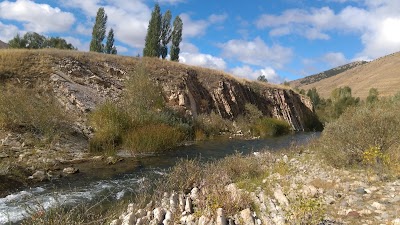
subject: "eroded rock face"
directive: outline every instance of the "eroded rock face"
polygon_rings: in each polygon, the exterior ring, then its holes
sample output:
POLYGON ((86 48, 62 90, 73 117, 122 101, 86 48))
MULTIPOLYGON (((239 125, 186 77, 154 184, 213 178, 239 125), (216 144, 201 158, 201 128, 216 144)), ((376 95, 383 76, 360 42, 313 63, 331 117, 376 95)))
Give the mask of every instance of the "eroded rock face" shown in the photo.
MULTIPOLYGON (((150 74, 151 78, 162 86, 167 104, 171 107, 184 112, 188 115, 193 116, 214 112, 227 119, 234 119, 245 112, 245 104, 250 103, 256 106, 266 116, 285 120, 297 131, 308 130, 310 122, 317 121, 313 112, 312 104, 308 98, 299 95, 291 90, 259 85, 255 87, 248 83, 242 83, 226 76, 212 74, 200 74, 195 70, 182 67, 181 71, 170 74, 167 68, 162 68, 150 74)), ((91 111, 99 104, 107 100, 115 101, 120 98, 123 88, 123 82, 127 77, 126 69, 119 65, 104 62, 98 63, 89 62, 85 64, 73 58, 65 58, 57 62, 50 79, 55 95, 66 108, 84 114, 91 111)), ((84 125, 85 120, 83 116, 81 121, 77 121, 77 127, 85 133, 91 134, 84 125)))

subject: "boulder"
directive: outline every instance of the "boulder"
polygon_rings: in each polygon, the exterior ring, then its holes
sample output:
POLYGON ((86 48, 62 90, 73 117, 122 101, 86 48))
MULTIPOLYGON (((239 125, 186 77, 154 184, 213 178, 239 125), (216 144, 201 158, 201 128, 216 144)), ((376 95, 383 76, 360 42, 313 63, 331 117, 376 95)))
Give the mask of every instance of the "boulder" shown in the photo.
POLYGON ((246 209, 241 211, 240 214, 241 222, 242 220, 244 224, 249 225, 255 225, 255 223, 254 219, 251 214, 251 210, 248 208, 246 209))
POLYGON ((79 172, 79 169, 72 167, 67 167, 63 169, 63 173, 68 174, 74 174, 79 172))
POLYGON ((226 219, 222 208, 218 208, 217 210, 216 225, 227 225, 227 221, 226 219))

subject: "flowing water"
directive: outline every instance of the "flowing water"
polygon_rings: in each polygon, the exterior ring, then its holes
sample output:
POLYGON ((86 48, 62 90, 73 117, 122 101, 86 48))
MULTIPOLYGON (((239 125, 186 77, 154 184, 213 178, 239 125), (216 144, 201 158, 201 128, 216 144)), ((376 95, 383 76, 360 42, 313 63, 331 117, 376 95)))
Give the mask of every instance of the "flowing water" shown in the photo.
POLYGON ((219 159, 236 152, 240 152, 244 154, 261 151, 274 151, 294 145, 302 145, 319 136, 319 133, 298 133, 296 134, 267 139, 247 140, 216 140, 201 142, 197 142, 192 145, 179 147, 173 151, 157 155, 144 156, 139 159, 128 159, 113 166, 86 171, 66 178, 52 180, 39 186, 19 191, 0 199, 0 224, 7 224, 10 222, 17 222, 28 216, 30 211, 40 208, 46 210, 59 205, 74 205, 87 202, 95 201, 106 196, 116 201, 121 199, 125 196, 129 195, 140 189, 145 180, 151 180, 161 176, 181 158, 186 158, 190 159, 197 158, 204 161, 219 159))

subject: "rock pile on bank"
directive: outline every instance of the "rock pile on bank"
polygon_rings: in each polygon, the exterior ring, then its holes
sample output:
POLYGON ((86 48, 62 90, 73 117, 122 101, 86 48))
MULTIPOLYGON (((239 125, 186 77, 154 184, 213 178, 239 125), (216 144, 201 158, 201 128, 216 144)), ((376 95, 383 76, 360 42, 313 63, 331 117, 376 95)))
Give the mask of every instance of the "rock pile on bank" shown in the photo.
POLYGON ((227 215, 223 208, 218 208, 211 212, 197 207, 200 200, 199 196, 206 192, 195 187, 188 193, 176 192, 165 193, 162 199, 158 202, 151 202, 145 208, 136 210, 134 204, 130 204, 125 212, 120 215, 118 219, 113 220, 109 225, 119 225, 164 224, 222 225, 301 224, 389 224, 400 225, 400 180, 393 179, 389 181, 364 171, 337 169, 321 163, 313 153, 305 153, 291 157, 285 156, 278 158, 274 164, 287 167, 287 172, 273 173, 263 179, 262 184, 254 191, 249 192, 238 188, 237 184, 232 183, 225 187, 231 194, 233 198, 239 195, 247 195, 251 198, 252 206, 237 212, 233 215, 227 215))

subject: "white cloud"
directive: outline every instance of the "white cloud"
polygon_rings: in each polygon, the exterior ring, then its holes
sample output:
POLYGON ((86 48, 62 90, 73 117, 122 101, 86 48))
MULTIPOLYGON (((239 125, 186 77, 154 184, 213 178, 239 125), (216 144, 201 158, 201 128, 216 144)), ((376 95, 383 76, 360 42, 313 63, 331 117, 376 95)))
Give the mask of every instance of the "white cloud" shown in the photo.
POLYGON ((312 40, 317 39, 329 39, 328 35, 322 32, 324 28, 331 26, 335 21, 335 16, 334 11, 327 7, 324 7, 319 9, 312 9, 309 11, 298 9, 292 9, 284 11, 281 15, 277 15, 265 14, 260 16, 256 22, 256 26, 261 29, 268 28, 272 28, 270 32, 270 36, 280 36, 287 35, 293 33, 301 35, 307 38, 312 40))
POLYGON ((209 26, 209 22, 206 20, 197 20, 195 21, 190 18, 189 14, 184 13, 180 15, 181 20, 182 18, 183 26, 183 37, 195 37, 204 35, 208 26, 209 26))
POLYGON ((223 52, 223 56, 230 58, 234 58, 244 63, 259 66, 272 65, 276 67, 281 68, 285 64, 291 60, 293 53, 291 49, 275 44, 269 47, 259 36, 252 41, 238 40, 230 40, 226 43, 220 44, 223 52))
POLYGON ((104 6, 104 1, 96 0, 63 0, 62 2, 65 6, 81 10, 91 21, 87 24, 79 24, 76 28, 77 33, 90 36, 93 24, 94 24, 97 11, 100 7, 104 7, 106 13, 108 17, 107 26, 114 29, 115 39, 131 47, 138 48, 143 48, 149 20, 152 9, 149 8, 143 1, 137 0, 108 0, 104 6))
POLYGON ((187 42, 183 42, 180 44, 180 48, 182 52, 194 53, 198 53, 199 51, 197 47, 197 46, 194 45, 194 44, 187 42))
POLYGON ((22 22, 24 27, 28 31, 32 31, 40 33, 45 32, 59 32, 68 31, 75 21, 75 16, 71 13, 62 11, 56 7, 54 8, 47 4, 42 4, 36 3, 30 0, 17 0, 16 2, 4 1, 0 3, 0 18, 22 22))
MULTIPOLYGON (((294 34, 303 36, 310 40, 319 39, 326 40, 330 38, 329 31, 338 31, 342 34, 352 33, 359 36, 364 48, 363 50, 355 55, 355 58, 372 59, 400 50, 400 34, 399 30, 400 24, 400 17, 398 10, 400 7, 400 1, 396 0, 348 0, 349 1, 358 2, 357 7, 353 6, 348 6, 335 13, 330 7, 314 8, 307 10, 295 9, 285 10, 282 14, 278 15, 265 14, 260 16, 255 25, 260 29, 268 28, 270 36, 280 36, 294 34)), ((347 0, 328 0, 345 3, 347 0)))
POLYGON ((221 23, 225 21, 228 17, 228 14, 224 13, 225 14, 213 14, 209 16, 209 19, 210 23, 221 23))
POLYGON ((0 40, 4 41, 2 42, 7 42, 13 38, 19 33, 22 35, 23 33, 19 31, 18 27, 17 27, 13 25, 2 24, 4 23, 0 22, 0 23, 0 40))
POLYGON ((129 52, 129 49, 125 47, 120 45, 117 45, 115 46, 118 52, 118 54, 121 53, 125 53, 129 52))
POLYGON ((344 55, 343 53, 339 52, 331 52, 326 54, 322 57, 322 61, 326 62, 328 64, 332 67, 335 67, 343 65, 347 63, 348 63, 348 61, 344 55))
POLYGON ((190 65, 205 67, 215 69, 221 70, 225 70, 226 68, 226 63, 224 59, 207 54, 197 53, 193 53, 183 52, 181 53, 180 54, 179 61, 182 63, 190 65))
POLYGON ((161 4, 170 4, 174 5, 180 3, 186 2, 186 0, 159 0, 157 1, 161 4))
POLYGON ((362 37, 362 41, 365 47, 363 51, 356 56, 358 57, 365 58, 369 57, 373 59, 393 52, 400 51, 400 16, 396 18, 388 18, 380 22, 380 26, 376 27, 376 28, 373 32, 369 32, 365 33, 362 37))
POLYGON ((75 47, 79 49, 77 50, 84 51, 89 51, 90 42, 83 42, 79 39, 74 37, 68 36, 66 37, 61 37, 64 39, 69 43, 70 43, 75 47))
POLYGON ((283 83, 284 79, 278 75, 274 69, 270 67, 266 67, 262 69, 257 70, 253 70, 250 66, 246 65, 241 67, 236 67, 232 69, 231 70, 232 73, 237 76, 248 79, 255 80, 261 75, 263 75, 267 78, 268 82, 275 83, 280 84, 278 83, 283 83))

